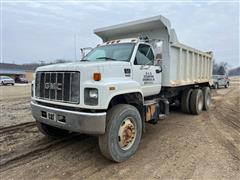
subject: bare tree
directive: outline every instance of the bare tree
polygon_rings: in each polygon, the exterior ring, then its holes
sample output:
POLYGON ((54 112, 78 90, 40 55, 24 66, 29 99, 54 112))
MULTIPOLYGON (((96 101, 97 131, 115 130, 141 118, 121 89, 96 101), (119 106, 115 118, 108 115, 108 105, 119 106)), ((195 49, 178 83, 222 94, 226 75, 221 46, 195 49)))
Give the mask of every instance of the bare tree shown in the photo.
POLYGON ((223 75, 227 74, 229 66, 227 62, 216 63, 214 60, 213 69, 213 74, 219 75, 223 75))

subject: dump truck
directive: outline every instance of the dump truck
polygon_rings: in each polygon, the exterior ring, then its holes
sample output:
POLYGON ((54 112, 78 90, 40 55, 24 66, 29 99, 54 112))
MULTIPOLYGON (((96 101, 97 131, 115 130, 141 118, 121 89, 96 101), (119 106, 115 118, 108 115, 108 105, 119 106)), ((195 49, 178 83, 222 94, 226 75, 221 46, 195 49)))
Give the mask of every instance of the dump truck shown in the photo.
POLYGON ((157 16, 149 18, 102 28, 94 30, 94 33, 101 38, 103 42, 84 55, 81 61, 77 62, 48 65, 37 68, 35 79, 32 84, 32 98, 31 103, 32 115, 36 120, 38 128, 42 133, 50 137, 57 138, 67 135, 72 132, 94 135, 98 136, 98 143, 102 154, 107 158, 116 162, 122 162, 130 158, 137 150, 139 146, 142 134, 147 132, 146 127, 146 123, 156 124, 159 119, 165 119, 169 113, 169 107, 173 105, 178 106, 185 113, 196 115, 200 114, 204 110, 209 110, 211 101, 211 93, 210 93, 213 58, 213 52, 204 52, 185 45, 179 42, 176 33, 172 28, 169 20, 162 16, 157 16))

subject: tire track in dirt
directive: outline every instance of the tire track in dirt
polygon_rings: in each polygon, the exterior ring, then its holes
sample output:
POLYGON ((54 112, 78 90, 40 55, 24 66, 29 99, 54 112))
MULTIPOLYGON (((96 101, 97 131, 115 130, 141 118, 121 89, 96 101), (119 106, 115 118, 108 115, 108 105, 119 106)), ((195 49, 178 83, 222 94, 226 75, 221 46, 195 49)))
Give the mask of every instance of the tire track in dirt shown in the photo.
POLYGON ((10 153, 11 152, 13 153, 20 150, 21 149, 26 148, 25 144, 23 143, 27 142, 32 143, 30 142, 34 142, 30 140, 36 139, 35 142, 40 137, 36 127, 36 123, 34 122, 28 122, 24 123, 11 126, 4 127, 0 128, 0 144, 1 142, 0 151, 0 157, 4 154, 10 153))
MULTIPOLYGON (((9 169, 7 168, 18 161, 23 161, 23 159, 27 159, 23 162, 31 161, 32 158, 29 157, 34 156, 38 156, 39 154, 43 154, 49 150, 55 149, 58 149, 53 146, 60 147, 62 142, 66 145, 71 143, 67 143, 65 142, 70 142, 73 138, 77 136, 75 133, 64 138, 59 139, 55 140, 45 141, 41 141, 41 140, 34 146, 27 148, 18 148, 15 150, 11 150, 10 152, 4 153, 0 155, 0 166, 3 167, 3 166, 6 168, 1 168, 1 172, 4 169, 9 169)), ((29 133, 40 133, 37 131, 31 131, 31 127, 36 129, 36 122, 26 122, 26 123, 0 128, 0 142, 3 143, 7 141, 10 143, 12 143, 8 141, 14 141, 14 143, 17 143, 13 136, 19 133, 16 138, 22 138, 21 135, 26 132, 29 133)), ((14 145, 17 146, 17 144, 14 145)))
MULTIPOLYGON (((75 133, 74 135, 70 135, 66 137, 48 142, 47 143, 39 144, 33 148, 31 149, 26 149, 19 151, 11 153, 8 153, 0 156, 0 165, 1 167, 0 172, 2 172, 21 165, 36 159, 40 158, 46 154, 44 153, 48 153, 51 151, 56 151, 67 146, 72 144, 75 140, 73 139, 78 136, 75 133)), ((81 139, 84 140, 88 138, 87 136, 83 135, 82 135, 81 139)))
MULTIPOLYGON (((44 151, 33 156, 33 154, 29 157, 21 159, 21 161, 16 161, 11 165, 4 168, 1 172, 4 178, 10 179, 6 177, 12 174, 7 172, 12 172, 22 168, 26 170, 32 171, 35 173, 30 175, 34 177, 29 177, 26 179, 34 179, 39 176, 36 174, 39 168, 46 168, 44 175, 39 179, 45 179, 44 176, 47 175, 46 179, 47 178, 59 179, 58 176, 64 175, 64 177, 68 175, 74 174, 80 171, 84 171, 86 169, 91 169, 93 165, 91 160, 95 159, 96 156, 92 154, 99 154, 96 144, 95 138, 88 136, 81 135, 75 137, 69 141, 61 143, 56 146, 55 145, 44 151), (50 166, 55 166, 54 161, 59 162, 55 165, 59 165, 63 168, 56 171, 53 171, 48 168, 50 166), (69 155, 72 159, 71 164, 73 160, 77 165, 70 164, 68 167, 69 162, 65 161, 61 162, 64 158, 69 158, 69 155), (71 156, 73 152, 77 156, 71 156), (68 171, 65 175, 65 171, 68 170, 68 171), (32 167, 34 170, 31 170, 32 167)), ((107 160, 105 161, 109 164, 107 160)))
POLYGON ((27 122, 23 123, 11 126, 4 127, 0 128, 0 135, 4 133, 6 134, 11 133, 14 131, 15 134, 17 130, 18 131, 24 131, 27 127, 27 129, 33 127, 37 126, 36 125, 36 122, 27 122))
POLYGON ((232 160, 231 164, 228 164, 230 169, 230 167, 237 172, 238 172, 235 177, 236 179, 236 177, 240 178, 240 141, 239 137, 240 133, 240 121, 239 119, 240 113, 239 109, 235 110, 239 105, 239 101, 240 97, 238 96, 239 92, 239 87, 234 87, 227 92, 220 101, 216 101, 215 106, 215 108, 213 108, 212 113, 205 114, 205 117, 210 120, 209 121, 205 121, 206 125, 212 129, 211 133, 211 137, 214 137, 231 156, 232 160), (231 111, 234 109, 234 112, 231 111), (227 102, 231 102, 230 104, 227 102))

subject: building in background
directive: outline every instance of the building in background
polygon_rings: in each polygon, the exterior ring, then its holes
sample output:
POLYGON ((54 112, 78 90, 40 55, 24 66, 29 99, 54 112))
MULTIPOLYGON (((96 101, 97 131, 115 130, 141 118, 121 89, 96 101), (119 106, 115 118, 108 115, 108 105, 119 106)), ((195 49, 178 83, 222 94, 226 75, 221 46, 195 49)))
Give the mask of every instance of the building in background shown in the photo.
POLYGON ((16 64, 4 63, 0 63, 0 76, 3 75, 9 76, 13 78, 14 80, 17 77, 21 77, 26 78, 28 82, 31 82, 33 80, 35 71, 37 67, 39 67, 45 65, 60 63, 72 62, 69 60, 64 60, 60 59, 55 61, 54 61, 50 63, 44 63, 38 64, 40 63, 22 64, 23 65, 16 64))
POLYGON ((31 82, 34 78, 34 76, 35 70, 26 70, 25 78, 29 81, 27 82, 31 82))
POLYGON ((0 76, 8 76, 12 78, 13 79, 15 79, 17 77, 26 77, 26 71, 20 70, 14 69, 16 70, 4 69, 0 69, 0 76))
POLYGON ((32 81, 34 76, 35 70, 39 65, 21 65, 5 63, 0 63, 0 76, 8 76, 14 79, 17 77, 21 77, 25 78, 30 82, 32 81))

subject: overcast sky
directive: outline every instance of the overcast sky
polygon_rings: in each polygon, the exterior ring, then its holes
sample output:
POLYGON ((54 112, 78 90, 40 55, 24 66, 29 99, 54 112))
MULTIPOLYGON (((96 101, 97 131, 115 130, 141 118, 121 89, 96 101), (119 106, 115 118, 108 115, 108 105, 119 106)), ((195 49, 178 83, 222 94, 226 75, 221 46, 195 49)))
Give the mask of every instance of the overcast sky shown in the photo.
MULTIPOLYGON (((8 63, 22 63, 39 62, 41 59, 47 62, 59 59, 63 59, 74 60, 75 57, 74 40, 75 33, 77 36, 77 48, 90 46, 94 47, 96 44, 101 42, 100 38, 93 34, 93 29, 106 26, 158 15, 162 15, 169 19, 178 36, 179 41, 185 44, 204 51, 213 50, 217 62, 224 61, 228 62, 233 67, 239 66, 239 3, 235 2, 200 2, 172 2, 168 3, 164 2, 128 2, 124 1, 114 2, 89 2, 65 1, 46 2, 42 1, 13 1, 7 0, 2 2, 2 61, 8 63)), ((80 52, 78 52, 78 60, 80 57, 80 52)))

